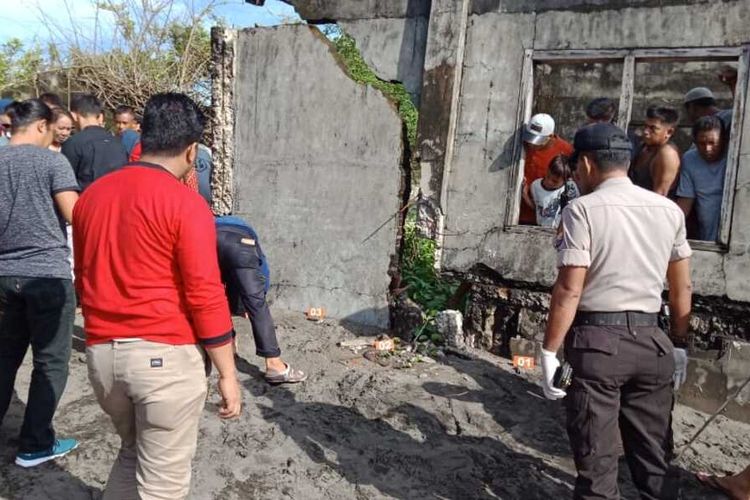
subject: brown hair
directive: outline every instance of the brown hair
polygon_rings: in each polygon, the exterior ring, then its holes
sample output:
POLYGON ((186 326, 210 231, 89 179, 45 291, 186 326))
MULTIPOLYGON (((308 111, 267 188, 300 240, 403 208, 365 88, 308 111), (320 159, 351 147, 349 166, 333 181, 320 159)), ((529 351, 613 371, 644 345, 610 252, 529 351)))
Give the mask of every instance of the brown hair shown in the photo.
POLYGON ((572 171, 570 165, 569 158, 566 156, 561 154, 554 157, 551 161, 548 168, 548 172, 553 175, 561 177, 567 181, 572 177, 572 171))

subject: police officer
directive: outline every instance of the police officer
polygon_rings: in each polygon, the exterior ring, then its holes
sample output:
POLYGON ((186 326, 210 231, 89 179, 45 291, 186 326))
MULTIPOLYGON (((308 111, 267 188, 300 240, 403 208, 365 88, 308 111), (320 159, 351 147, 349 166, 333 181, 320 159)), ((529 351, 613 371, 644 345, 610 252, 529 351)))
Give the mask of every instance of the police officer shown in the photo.
POLYGON ((667 475, 671 438, 671 413, 673 402, 673 381, 677 386, 684 381, 687 358, 685 348, 691 300, 689 261, 692 252, 687 242, 684 217, 677 205, 668 199, 633 185, 627 176, 632 145, 624 131, 611 124, 593 124, 579 130, 574 139, 576 174, 583 196, 571 202, 563 212, 561 230, 556 242, 559 272, 552 294, 542 355, 543 389, 549 399, 565 398, 567 429, 578 473, 573 497, 579 499, 619 499, 617 463, 621 441, 632 476, 643 499, 675 498, 678 491, 673 477, 667 475), (564 342, 565 358, 573 368, 573 381, 567 392, 554 387, 553 376, 560 363, 555 355, 564 342), (668 280, 673 329, 670 337, 657 326, 665 276, 668 280))
POLYGON ((225 285, 231 311, 235 314, 249 316, 256 345, 256 355, 265 358, 266 370, 265 379, 273 384, 303 382, 308 376, 301 371, 292 368, 279 357, 281 353, 276 336, 273 320, 266 299, 270 284, 270 272, 256 233, 247 223, 238 217, 227 216, 216 218, 217 240, 219 264, 223 281, 225 285))

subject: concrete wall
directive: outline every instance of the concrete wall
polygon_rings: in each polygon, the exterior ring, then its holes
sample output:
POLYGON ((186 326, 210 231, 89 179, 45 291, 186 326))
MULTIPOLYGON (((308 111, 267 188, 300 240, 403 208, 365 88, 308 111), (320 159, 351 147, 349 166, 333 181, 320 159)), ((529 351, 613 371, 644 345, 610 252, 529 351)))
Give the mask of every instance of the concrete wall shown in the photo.
POLYGON ((418 0, 326 0, 283 0, 287 3, 293 5, 302 18, 309 22, 353 20, 384 18, 426 17, 430 15, 430 1, 418 0))
MULTIPOLYGON (((548 233, 504 228, 508 188, 511 177, 513 148, 517 146, 517 116, 522 61, 525 49, 593 49, 716 46, 734 45, 750 41, 750 11, 746 2, 732 1, 719 3, 683 2, 690 5, 661 6, 662 2, 644 2, 643 7, 607 9, 605 2, 581 1, 555 2, 556 10, 549 10, 549 2, 507 2, 473 1, 467 22, 460 95, 456 107, 456 133, 452 139, 453 154, 441 163, 450 166, 448 171, 428 170, 423 186, 440 186, 445 196, 436 198, 445 217, 442 267, 448 271, 465 272, 480 263, 492 269, 506 280, 550 285, 555 277, 554 257, 548 233)), ((750 255, 746 252, 744 230, 734 227, 729 253, 720 254, 697 252, 694 278, 697 293, 703 295, 725 295, 737 301, 750 301, 750 286, 743 285, 746 280, 736 279, 721 284, 717 282, 716 268, 750 269, 750 255)), ((738 183, 734 221, 747 220, 746 205, 743 184, 738 183)), ((750 164, 746 159, 750 149, 750 137, 746 134, 742 144, 743 157, 739 178, 750 176, 750 164)), ((442 32, 431 27, 427 45, 440 43, 442 32)), ((426 96, 435 85, 426 80, 423 92, 426 96)), ((431 131, 419 139, 440 135, 431 131)), ((453 25, 459 23, 459 14, 454 14, 453 25)), ((422 151, 430 151, 423 140, 422 151)))
POLYGON ((356 41, 365 61, 381 80, 402 82, 414 102, 418 107, 420 99, 428 23, 428 16, 417 16, 402 18, 387 18, 343 21, 339 23, 343 31, 352 36, 356 41))
POLYGON ((369 325, 388 327, 388 272, 397 248, 397 220, 394 216, 401 206, 405 179, 403 173, 403 125, 393 105, 379 91, 352 82, 338 62, 328 41, 314 27, 297 25, 274 28, 243 30, 235 34, 233 67, 226 70, 233 78, 214 83, 231 89, 233 114, 218 113, 233 122, 217 128, 230 131, 234 145, 230 162, 233 173, 233 213, 246 219, 257 229, 272 269, 272 299, 275 305, 301 312, 310 306, 327 308, 329 316, 369 325))
MULTIPOLYGON (((721 47, 750 43, 750 9, 746 1, 710 2, 706 1, 502 0, 469 0, 452 2, 443 9, 433 9, 429 27, 419 141, 423 170, 421 187, 429 208, 421 212, 423 227, 431 227, 441 245, 440 268, 472 282, 465 325, 469 343, 502 353, 533 354, 543 333, 550 288, 557 274, 551 233, 540 229, 505 225, 516 155, 520 152, 519 127, 521 74, 525 50, 721 47)), ((735 190, 733 224, 728 248, 721 251, 697 248, 692 262, 696 304, 692 327, 697 334, 696 347, 702 354, 691 361, 691 381, 681 397, 705 409, 714 408, 737 384, 738 376, 726 362, 729 350, 727 338, 750 338, 750 227, 750 117, 743 117, 740 163, 735 190), (709 370, 712 382, 705 382, 698 370, 709 370)), ((644 107, 643 84, 666 69, 636 65, 642 80, 636 79, 634 114, 644 107)), ((670 100, 683 89, 661 88, 653 95, 670 100)), ((660 76, 686 85, 686 79, 678 74, 660 76)), ((582 86, 603 85, 599 82, 581 81, 582 86)), ((747 404, 734 412, 747 415, 747 404)), ((571 91, 571 97, 583 99, 571 91)))
MULTIPOLYGON (((469 343, 503 353, 536 351, 549 304, 549 289, 556 275, 551 233, 537 228, 506 227, 516 159, 520 153, 521 69, 526 50, 671 48, 736 46, 750 41, 750 10, 746 1, 668 0, 373 0, 289 0, 309 22, 337 22, 356 39, 365 59, 382 79, 403 81, 421 105, 418 143, 421 174, 420 223, 424 231, 439 241, 441 269, 472 281, 466 324, 469 343)), ((237 73, 237 85, 218 96, 237 105, 221 111, 232 120, 235 150, 224 148, 233 159, 236 212, 247 215, 260 229, 273 228, 265 243, 278 274, 277 301, 295 310, 314 305, 326 306, 337 316, 352 316, 378 325, 385 322, 386 271, 395 247, 396 229, 392 222, 368 241, 365 236, 398 208, 404 182, 398 169, 402 149, 395 115, 380 96, 344 80, 320 39, 299 27, 288 30, 243 32, 237 45, 236 68, 225 67, 224 74, 237 73), (356 182, 346 175, 356 169, 356 182), (344 186, 330 187, 345 179, 344 186)), ((750 226, 746 222, 750 217, 750 118, 737 121, 742 134, 731 235, 727 250, 697 248, 693 261, 693 278, 697 294, 692 325, 700 354, 691 360, 691 377, 681 397, 702 409, 712 409, 739 384, 748 348, 729 339, 750 338, 750 226)), ((684 86, 692 82, 662 65, 637 66, 634 122, 649 99, 678 100, 684 86), (642 87, 652 80, 662 84, 656 93, 642 87)), ((583 81, 587 86, 571 87, 569 108, 581 106, 586 91, 618 94, 615 73, 604 82, 583 81)), ((746 400, 729 409, 733 415, 747 415, 746 400)))
POLYGON ((390 0, 386 2, 371 0, 332 1, 316 0, 289 0, 301 16, 309 22, 338 22, 343 31, 354 37, 365 61, 381 79, 388 81, 397 81, 403 83, 415 104, 419 105, 428 25, 432 0, 390 0))

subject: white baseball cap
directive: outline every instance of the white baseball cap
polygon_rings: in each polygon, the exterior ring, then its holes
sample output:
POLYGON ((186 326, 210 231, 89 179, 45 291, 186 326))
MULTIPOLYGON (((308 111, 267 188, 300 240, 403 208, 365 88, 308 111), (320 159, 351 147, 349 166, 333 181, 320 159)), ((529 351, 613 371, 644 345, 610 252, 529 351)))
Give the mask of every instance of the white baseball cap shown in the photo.
POLYGON ((534 145, 539 145, 544 144, 549 137, 554 133, 555 125, 554 119, 549 115, 542 112, 531 117, 530 121, 524 126, 523 137, 524 142, 534 145))

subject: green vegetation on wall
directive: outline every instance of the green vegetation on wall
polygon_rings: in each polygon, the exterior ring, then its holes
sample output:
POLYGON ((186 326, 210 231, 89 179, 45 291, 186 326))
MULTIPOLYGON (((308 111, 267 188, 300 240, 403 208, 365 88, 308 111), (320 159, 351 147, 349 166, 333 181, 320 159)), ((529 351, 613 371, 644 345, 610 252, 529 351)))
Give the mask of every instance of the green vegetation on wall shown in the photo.
POLYGON ((418 112, 403 84, 381 80, 366 63, 356 45, 355 39, 344 33, 339 32, 331 36, 332 40, 352 79, 359 83, 369 85, 381 91, 397 105, 399 113, 408 131, 408 139, 411 150, 415 151, 417 128, 418 112))
MULTIPOLYGON (((458 287, 458 282, 442 277, 435 269, 435 261, 436 241, 420 236, 416 226, 416 214, 410 210, 404 226, 401 262, 401 272, 402 284, 407 286, 407 295, 424 310, 427 321, 415 334, 419 341, 431 340, 438 343, 442 342, 434 327, 433 320, 439 311, 446 309, 448 301, 455 293, 458 287)), ((351 78, 357 82, 371 86, 381 91, 397 105, 400 116, 407 129, 408 139, 411 151, 416 151, 416 144, 418 112, 403 84, 381 80, 366 63, 357 47, 355 39, 344 33, 334 24, 321 29, 333 43, 351 78)), ((412 165, 414 179, 418 173, 414 169, 418 165, 412 165)))
POLYGON ((409 286, 407 290, 410 298, 422 306, 429 317, 446 308, 447 301, 454 295, 458 285, 455 281, 444 279, 435 271, 435 256, 436 244, 434 240, 422 237, 418 233, 413 213, 407 220, 404 227, 404 241, 402 257, 402 281, 409 286))

